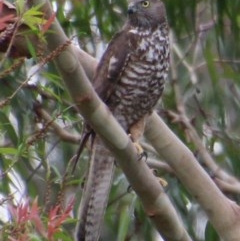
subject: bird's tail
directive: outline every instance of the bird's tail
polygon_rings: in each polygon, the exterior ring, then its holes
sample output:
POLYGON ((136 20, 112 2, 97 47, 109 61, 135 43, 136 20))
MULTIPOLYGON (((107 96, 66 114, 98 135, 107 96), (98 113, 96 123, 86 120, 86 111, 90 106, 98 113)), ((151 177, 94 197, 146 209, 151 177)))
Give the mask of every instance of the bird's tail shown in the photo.
POLYGON ((112 179, 114 171, 114 159, 112 155, 108 149, 104 145, 100 139, 97 136, 93 148, 94 149, 90 164, 89 173, 82 198, 79 211, 79 224, 77 229, 76 238, 77 241, 97 241, 99 237, 103 220, 104 215, 108 200, 109 192, 111 187, 112 179))

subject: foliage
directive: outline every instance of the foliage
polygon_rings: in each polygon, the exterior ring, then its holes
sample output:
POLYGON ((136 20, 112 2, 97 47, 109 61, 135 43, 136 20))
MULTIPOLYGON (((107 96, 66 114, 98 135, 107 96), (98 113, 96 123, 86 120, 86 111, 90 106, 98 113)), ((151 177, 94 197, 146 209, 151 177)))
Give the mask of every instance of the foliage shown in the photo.
MULTIPOLYGON (((49 62, 53 57, 50 52, 46 58, 36 57, 41 48, 29 44, 33 58, 26 60, 14 60, 1 53, 0 70, 0 182, 1 207, 6 210, 5 200, 19 204, 8 207, 12 217, 11 222, 0 216, 1 233, 6 233, 6 240, 72 240, 69 236, 75 224, 77 201, 74 208, 72 201, 62 213, 59 205, 53 203, 64 203, 67 197, 77 193, 77 199, 81 196, 78 186, 83 183, 88 161, 88 150, 83 153, 74 176, 70 173, 72 160, 78 145, 84 121, 79 116, 69 97, 53 64, 49 62), (63 221, 69 220, 68 216, 73 208, 74 216, 67 229, 60 230, 63 221), (14 232, 22 233, 21 239, 15 237, 14 232), (33 201, 22 203, 26 198, 33 201), (48 215, 42 210, 51 210, 48 215)), ((210 176, 215 177, 215 173, 198 154, 198 147, 187 131, 181 119, 181 115, 187 116, 208 152, 212 155, 217 165, 227 171, 230 175, 239 176, 240 172, 239 137, 240 89, 239 68, 240 60, 239 55, 240 1, 214 0, 189 0, 183 1, 165 0, 171 30, 172 48, 172 61, 170 73, 159 112, 172 129, 195 154, 210 176)), ((91 0, 87 1, 51 1, 56 11, 56 16, 67 35, 78 41, 83 49, 95 56, 99 56, 108 40, 122 24, 126 16, 126 1, 91 0)), ((145 215, 134 193, 126 191, 128 185, 120 170, 118 170, 111 190, 109 207, 106 214, 104 240, 156 240, 154 229, 145 215)), ((193 199, 172 173, 162 170, 158 170, 168 182, 167 192, 174 202, 185 223, 188 230, 196 240, 218 240, 217 235, 209 224, 205 227, 207 220, 193 199), (193 224, 200 223, 204 232, 200 232, 193 224)), ((54 18, 48 21, 44 20, 38 7, 26 9, 23 1, 19 1, 19 14, 24 22, 37 34, 43 35, 54 18), (43 24, 43 30, 39 30, 38 24, 43 24)), ((239 202, 239 192, 219 186, 225 194, 239 202)), ((9 15, 7 19, 0 19, 0 30, 13 17, 9 15)), ((150 158, 161 159, 153 152, 147 149, 150 158)))
POLYGON ((67 234, 61 228, 62 224, 67 221, 69 217, 73 207, 73 200, 69 203, 65 210, 62 210, 59 204, 49 210, 48 217, 42 217, 40 214, 40 209, 37 203, 37 199, 35 199, 31 205, 28 201, 25 203, 21 203, 16 206, 12 205, 9 205, 9 210, 12 218, 12 222, 6 223, 1 232, 2 240, 18 241, 39 240, 47 240, 52 241, 60 238, 66 240, 72 240, 67 238, 67 234))

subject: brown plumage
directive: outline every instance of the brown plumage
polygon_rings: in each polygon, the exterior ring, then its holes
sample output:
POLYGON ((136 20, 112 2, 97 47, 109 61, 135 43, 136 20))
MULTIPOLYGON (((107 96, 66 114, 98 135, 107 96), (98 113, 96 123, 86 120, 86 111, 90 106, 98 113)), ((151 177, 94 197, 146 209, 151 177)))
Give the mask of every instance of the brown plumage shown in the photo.
MULTIPOLYGON (((145 1, 133 0, 129 2, 128 11, 128 19, 122 30, 114 36, 99 63, 93 82, 96 91, 109 108, 115 117, 127 133, 131 133, 131 137, 135 142, 141 133, 145 117, 151 112, 161 95, 164 87, 164 83, 169 69, 169 50, 168 27, 164 5, 160 0, 151 0, 145 1)), ((106 149, 100 139, 96 137, 94 146, 95 150, 95 156, 91 163, 88 178, 80 208, 80 220, 77 232, 77 241, 97 241, 99 237, 101 225, 106 206, 112 178, 114 170, 114 159, 110 152, 106 149)))

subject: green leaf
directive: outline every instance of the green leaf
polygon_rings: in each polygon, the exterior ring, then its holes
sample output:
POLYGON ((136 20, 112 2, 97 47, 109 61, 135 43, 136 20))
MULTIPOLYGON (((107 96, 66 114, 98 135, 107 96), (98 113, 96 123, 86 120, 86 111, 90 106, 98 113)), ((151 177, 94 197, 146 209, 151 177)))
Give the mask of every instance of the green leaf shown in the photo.
POLYGON ((220 241, 220 238, 217 233, 213 227, 210 222, 208 222, 205 230, 205 241, 220 241))
POLYGON ((27 10, 27 11, 23 13, 22 18, 23 23, 24 23, 32 29, 32 30, 37 31, 39 30, 39 25, 41 25, 45 23, 46 21, 43 17, 43 13, 38 9, 42 6, 41 5, 37 5, 27 10))
POLYGON ((42 241, 42 238, 35 234, 28 234, 31 241, 42 241))
POLYGON ((9 147, 0 147, 0 154, 7 154, 14 155, 18 154, 18 149, 9 147))
POLYGON ((8 117, 4 112, 0 111, 0 133, 1 135, 4 134, 4 136, 9 138, 16 147, 18 143, 18 137, 13 126, 8 117))
POLYGON ((27 43, 28 49, 31 55, 34 59, 37 59, 37 56, 35 48, 37 47, 32 45, 34 44, 30 41, 29 40, 29 39, 26 35, 26 39, 25 37, 27 43))
POLYGON ((130 221, 129 209, 127 205, 125 205, 121 210, 119 222, 118 233, 117 241, 122 241, 126 240, 127 235, 129 227, 130 221))
POLYGON ((69 241, 75 241, 73 239, 69 237, 69 234, 67 234, 62 231, 63 232, 58 232, 54 234, 54 240, 58 240, 69 241))
POLYGON ((17 0, 16 3, 17 10, 17 14, 18 16, 22 16, 23 12, 24 14, 25 6, 25 0, 17 0))

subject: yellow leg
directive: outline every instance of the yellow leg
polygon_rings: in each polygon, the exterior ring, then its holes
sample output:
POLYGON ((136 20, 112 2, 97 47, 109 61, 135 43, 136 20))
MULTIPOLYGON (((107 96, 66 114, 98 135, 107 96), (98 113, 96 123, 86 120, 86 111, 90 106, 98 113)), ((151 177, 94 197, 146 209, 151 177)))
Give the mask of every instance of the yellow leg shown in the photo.
MULTIPOLYGON (((144 156, 146 161, 147 159, 147 153, 143 150, 142 146, 138 143, 139 138, 143 135, 144 130, 145 126, 145 117, 144 117, 137 122, 133 124, 129 130, 130 134, 129 135, 133 143, 137 150, 137 152, 139 156, 139 160, 141 160, 144 156)), ((165 187, 168 185, 167 181, 164 179, 159 177, 159 181, 162 186, 165 187)))
POLYGON ((163 178, 159 177, 159 182, 164 188, 168 186, 168 182, 163 178))
POLYGON ((145 125, 145 119, 144 117, 137 122, 132 125, 129 130, 130 132, 130 138, 132 139, 133 143, 135 146, 137 150, 137 152, 139 156, 139 160, 143 158, 144 156, 147 160, 147 155, 146 153, 138 142, 138 141, 142 135, 144 131, 145 125))
POLYGON ((147 152, 145 152, 141 145, 137 142, 133 142, 134 146, 136 147, 139 158, 140 161, 143 157, 145 157, 145 161, 146 161, 148 156, 147 157, 147 152))
POLYGON ((161 185, 163 186, 161 187, 165 187, 164 188, 168 186, 168 182, 163 178, 156 176, 157 174, 157 170, 155 169, 151 169, 154 175, 154 177, 155 175, 161 185))

